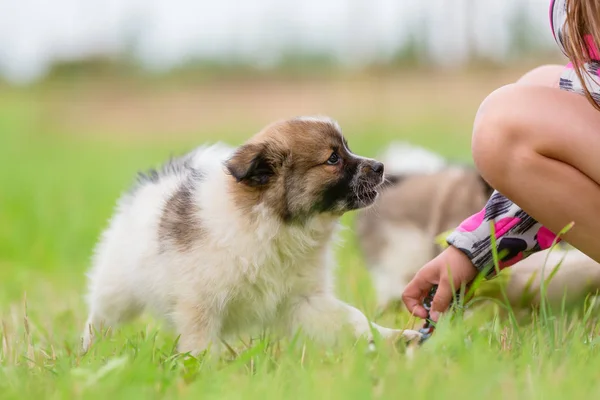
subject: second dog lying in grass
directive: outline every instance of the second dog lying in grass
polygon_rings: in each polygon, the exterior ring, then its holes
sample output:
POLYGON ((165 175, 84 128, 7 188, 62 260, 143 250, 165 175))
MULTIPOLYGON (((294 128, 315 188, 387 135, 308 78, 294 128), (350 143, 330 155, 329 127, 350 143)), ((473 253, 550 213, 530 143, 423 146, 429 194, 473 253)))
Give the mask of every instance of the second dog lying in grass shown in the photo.
MULTIPOLYGON (((464 219, 482 209, 493 190, 481 178, 474 168, 450 164, 440 156, 421 148, 397 143, 392 144, 381 159, 386 163, 388 184, 372 208, 360 212, 357 218, 357 228, 358 238, 369 268, 377 294, 379 307, 384 308, 391 303, 400 301, 404 288, 422 266, 437 255, 443 249, 435 240, 437 235, 455 228, 464 219)), ((568 303, 580 303, 587 295, 596 293, 600 288, 600 265, 577 250, 569 250, 561 247, 553 250, 536 253, 503 272, 498 278, 483 283, 478 291, 479 295, 503 300, 501 288, 505 288, 510 304, 514 309, 528 312, 530 308, 538 306, 540 301, 541 276, 550 277, 555 266, 562 263, 546 286, 549 304, 559 307, 565 295, 568 303)))

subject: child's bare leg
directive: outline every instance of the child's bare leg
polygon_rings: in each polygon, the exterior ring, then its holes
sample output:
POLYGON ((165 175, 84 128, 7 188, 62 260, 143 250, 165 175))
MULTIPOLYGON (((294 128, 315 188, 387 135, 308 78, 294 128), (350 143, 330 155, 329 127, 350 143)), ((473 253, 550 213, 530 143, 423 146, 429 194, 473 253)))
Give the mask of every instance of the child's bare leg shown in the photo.
POLYGON ((583 96, 550 87, 517 84, 504 87, 491 94, 483 103, 476 118, 473 136, 473 155, 477 166, 485 179, 494 187, 554 232, 558 232, 570 222, 575 221, 575 228, 565 236, 565 240, 600 262, 600 212, 600 114, 583 96))

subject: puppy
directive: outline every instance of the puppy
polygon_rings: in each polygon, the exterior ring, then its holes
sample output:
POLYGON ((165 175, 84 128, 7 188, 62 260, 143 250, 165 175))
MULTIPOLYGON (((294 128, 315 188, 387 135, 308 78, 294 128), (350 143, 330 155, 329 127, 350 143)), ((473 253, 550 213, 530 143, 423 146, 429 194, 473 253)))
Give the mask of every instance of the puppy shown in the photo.
MULTIPOLYGON (((435 241, 437 235, 455 228, 466 218, 482 209, 493 191, 474 168, 450 164, 440 156, 425 149, 400 143, 392 143, 381 158, 386 164, 388 184, 371 209, 360 211, 357 220, 357 236, 375 286, 379 307, 384 308, 393 302, 399 301, 405 287, 419 269, 443 250, 435 241)), ((513 309, 526 312, 540 304, 541 277, 549 278, 554 267, 561 265, 547 285, 546 293, 549 304, 559 308, 566 294, 568 303, 575 303, 600 290, 600 265, 576 249, 561 248, 536 253, 503 272, 499 278, 483 283, 477 295, 505 300, 500 285, 505 285, 505 292, 513 309)))
POLYGON ((352 154, 337 122, 327 118, 304 117, 273 123, 236 150, 224 146, 202 147, 168 163, 161 169, 141 176, 137 185, 119 201, 116 212, 96 249, 89 277, 89 315, 83 336, 83 347, 88 350, 93 338, 94 327, 113 326, 131 319, 147 309, 153 311, 173 325, 180 337, 179 351, 197 354, 211 345, 217 346, 220 339, 267 328, 289 334, 300 329, 309 336, 327 343, 334 341, 344 327, 349 326, 357 336, 369 336, 373 327, 384 337, 418 338, 418 332, 388 329, 369 322, 362 312, 334 297, 331 243, 340 216, 348 211, 370 206, 377 198, 384 171, 383 163, 352 154))

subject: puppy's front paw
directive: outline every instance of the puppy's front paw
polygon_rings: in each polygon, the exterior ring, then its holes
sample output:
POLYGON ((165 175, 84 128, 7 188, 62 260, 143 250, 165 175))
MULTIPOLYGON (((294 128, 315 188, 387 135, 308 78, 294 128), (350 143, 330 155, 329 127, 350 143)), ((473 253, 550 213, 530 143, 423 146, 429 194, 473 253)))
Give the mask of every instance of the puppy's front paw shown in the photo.
MULTIPOLYGON (((380 328, 379 331, 383 339, 388 340, 395 342, 401 340, 407 343, 407 348, 417 346, 423 335, 419 332, 414 330, 403 330, 384 328, 380 328)), ((375 341, 370 340, 368 350, 372 352, 376 351, 375 341)))
POLYGON ((398 340, 402 340, 408 343, 415 343, 421 340, 423 334, 417 331, 410 329, 391 329, 385 328, 382 330, 380 329, 379 331, 384 339, 390 339, 395 341, 398 340))
POLYGON ((414 330, 402 330, 400 336, 401 337, 405 339, 409 342, 411 342, 416 341, 421 339, 423 335, 419 332, 414 330))
POLYGON ((384 339, 390 339, 395 340, 402 339, 408 342, 418 341, 422 338, 422 334, 420 332, 413 330, 403 330, 395 329, 383 328, 378 330, 384 339))

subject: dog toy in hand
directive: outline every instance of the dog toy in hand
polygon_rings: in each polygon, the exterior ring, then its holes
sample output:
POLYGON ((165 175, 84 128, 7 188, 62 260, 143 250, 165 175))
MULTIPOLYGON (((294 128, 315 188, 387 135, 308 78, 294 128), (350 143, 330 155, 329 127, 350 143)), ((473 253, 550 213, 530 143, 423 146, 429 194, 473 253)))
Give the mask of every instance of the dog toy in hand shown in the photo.
POLYGON ((421 329, 419 329, 419 333, 422 335, 420 340, 420 344, 421 344, 431 337, 434 331, 435 327, 435 323, 431 320, 430 315, 431 308, 433 300, 437 290, 438 285, 434 285, 430 290, 428 294, 423 301, 423 306, 428 314, 425 323, 421 329))
MULTIPOLYGON (((438 285, 433 285, 428 294, 423 301, 423 306, 428 314, 425 323, 421 329, 419 329, 419 333, 422 335, 419 343, 421 344, 431 337, 434 331, 435 327, 435 322, 431 321, 430 314, 433 300, 437 291, 438 285)), ((458 299, 459 293, 457 293, 455 299, 458 299)), ((454 300, 450 303, 453 304, 454 300)))

